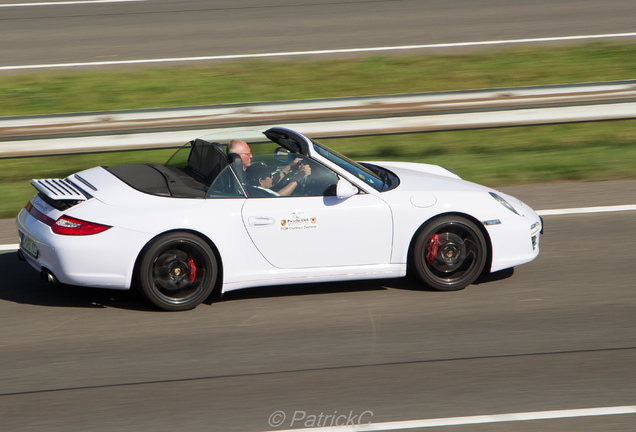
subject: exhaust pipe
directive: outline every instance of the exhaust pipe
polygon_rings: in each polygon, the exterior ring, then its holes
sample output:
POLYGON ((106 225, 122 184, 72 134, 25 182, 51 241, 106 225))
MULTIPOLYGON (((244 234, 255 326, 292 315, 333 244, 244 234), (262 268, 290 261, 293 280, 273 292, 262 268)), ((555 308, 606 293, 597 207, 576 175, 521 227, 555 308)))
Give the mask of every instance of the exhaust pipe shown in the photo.
POLYGON ((18 249, 17 253, 17 257, 19 261, 21 261, 26 262, 26 258, 25 258, 21 249, 18 249))
POLYGON ((53 275, 51 271, 45 268, 43 268, 40 274, 41 278, 46 281, 50 283, 59 283, 58 279, 53 275))

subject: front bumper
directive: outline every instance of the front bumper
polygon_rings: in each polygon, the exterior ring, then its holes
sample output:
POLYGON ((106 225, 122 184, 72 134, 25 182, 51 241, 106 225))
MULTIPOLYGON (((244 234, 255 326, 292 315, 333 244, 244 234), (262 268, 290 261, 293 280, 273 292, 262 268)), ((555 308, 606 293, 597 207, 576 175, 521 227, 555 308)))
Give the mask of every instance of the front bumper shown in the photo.
POLYGON ((543 232, 543 220, 533 211, 526 211, 523 216, 514 216, 503 220, 501 224, 486 226, 489 235, 493 246, 491 273, 527 263, 532 261, 538 256, 540 249, 540 238, 543 232))

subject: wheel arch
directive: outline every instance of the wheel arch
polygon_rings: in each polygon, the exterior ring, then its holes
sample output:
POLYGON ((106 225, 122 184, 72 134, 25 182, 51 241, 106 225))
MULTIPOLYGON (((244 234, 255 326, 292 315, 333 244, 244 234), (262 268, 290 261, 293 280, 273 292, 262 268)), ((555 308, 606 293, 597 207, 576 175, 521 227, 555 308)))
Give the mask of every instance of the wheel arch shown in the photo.
POLYGON ((217 279, 212 294, 214 296, 220 296, 223 282, 223 264, 221 256, 217 247, 213 241, 210 238, 198 231, 189 229, 172 229, 156 235, 149 240, 138 253, 135 262, 132 276, 131 287, 135 287, 138 283, 139 270, 140 264, 145 252, 152 243, 159 238, 166 235, 176 233, 188 233, 196 236, 206 243, 211 248, 214 253, 217 266, 217 279))
POLYGON ((492 264, 492 241, 490 236, 483 223, 469 214, 460 212, 448 212, 438 214, 423 222, 413 234, 409 244, 407 259, 407 274, 412 274, 413 269, 414 249, 416 240, 420 233, 422 231, 430 224, 439 218, 450 216, 462 217, 471 221, 476 225, 484 237, 486 244, 486 260, 480 278, 489 275, 492 264))

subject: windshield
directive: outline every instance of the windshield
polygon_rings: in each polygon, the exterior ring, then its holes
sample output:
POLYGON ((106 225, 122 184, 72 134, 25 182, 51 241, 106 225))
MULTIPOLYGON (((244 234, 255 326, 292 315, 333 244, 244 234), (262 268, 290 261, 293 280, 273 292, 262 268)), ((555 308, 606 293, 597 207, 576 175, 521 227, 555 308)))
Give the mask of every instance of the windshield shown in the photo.
POLYGON ((354 175, 379 192, 385 191, 391 189, 391 183, 388 177, 390 173, 393 178, 393 174, 379 167, 373 166, 374 171, 370 170, 371 165, 364 166, 333 150, 311 139, 314 148, 321 156, 329 160, 348 172, 354 175))

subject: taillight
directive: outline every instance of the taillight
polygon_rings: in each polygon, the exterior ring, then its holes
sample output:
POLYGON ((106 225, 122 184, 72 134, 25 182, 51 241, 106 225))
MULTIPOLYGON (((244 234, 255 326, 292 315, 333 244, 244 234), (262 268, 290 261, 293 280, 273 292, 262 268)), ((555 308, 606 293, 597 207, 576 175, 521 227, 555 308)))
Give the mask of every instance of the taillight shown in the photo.
POLYGON ((51 227, 54 233, 64 235, 90 235, 100 233, 111 228, 111 226, 109 226, 82 220, 63 215, 54 222, 51 227))
POLYGON ((25 208, 31 215, 41 222, 47 225, 52 226, 55 222, 53 219, 47 216, 34 207, 30 200, 26 205, 25 208))

